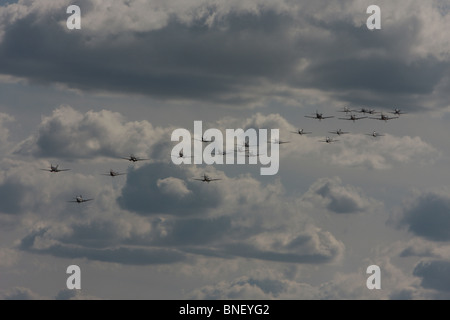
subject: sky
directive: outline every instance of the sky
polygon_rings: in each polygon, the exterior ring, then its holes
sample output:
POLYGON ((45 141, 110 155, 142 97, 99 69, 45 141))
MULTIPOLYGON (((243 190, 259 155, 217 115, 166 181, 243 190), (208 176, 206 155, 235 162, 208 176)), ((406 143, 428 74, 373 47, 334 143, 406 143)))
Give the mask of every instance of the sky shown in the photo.
POLYGON ((401 0, 397 1, 227 0, 118 0, 41 1, 21 0, 0 2, 0 300, 106 299, 180 299, 345 300, 450 299, 450 145, 449 141, 450 95, 450 6, 447 1, 401 0), (279 146, 279 170, 273 175, 260 175, 261 164, 174 164, 172 131, 182 128, 194 133, 194 121, 202 121, 203 129, 279 129, 279 138, 290 142, 279 146), (66 9, 72 4, 81 8, 81 29, 68 30, 66 9), (68 265, 81 267, 81 290, 66 287, 68 265), (374 3, 381 8, 381 29, 369 30, 367 8, 374 3), (368 266, 379 265, 381 289, 367 288, 368 266), (391 117, 395 107, 404 113, 387 122, 374 119, 382 113, 391 117), (351 113, 368 118, 347 122, 344 106, 356 111, 351 113), (320 121, 306 117, 317 112, 334 117, 320 121), (52 164, 71 171, 52 173, 45 171, 52 164), (222 180, 207 183, 197 180, 205 174, 222 180), (124 159, 132 154, 149 160, 133 163, 124 159), (78 194, 94 200, 83 203, 71 203, 78 194), (364 107, 380 112, 372 116, 356 112, 364 107), (127 174, 115 177, 105 176, 111 169, 127 174), (320 141, 328 136, 340 141, 328 144, 320 141), (311 133, 304 136, 292 133, 301 128, 311 133), (339 129, 350 133, 339 136, 329 132, 339 129), (374 130, 383 136, 370 137, 374 130))

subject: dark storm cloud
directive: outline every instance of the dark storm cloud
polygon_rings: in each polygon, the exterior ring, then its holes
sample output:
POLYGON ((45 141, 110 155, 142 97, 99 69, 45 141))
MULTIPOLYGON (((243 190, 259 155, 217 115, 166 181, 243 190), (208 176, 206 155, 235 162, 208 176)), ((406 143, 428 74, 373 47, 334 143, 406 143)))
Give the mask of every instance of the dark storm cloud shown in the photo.
MULTIPOLYGON (((220 9, 210 6, 205 14, 191 17, 188 23, 172 15, 162 27, 146 30, 131 30, 125 25, 108 33, 108 25, 93 31, 89 26, 79 31, 67 32, 63 26, 67 15, 54 9, 46 13, 31 13, 10 23, 6 28, 0 47, 0 73, 23 77, 37 83, 60 83, 87 91, 107 91, 143 94, 165 99, 189 99, 219 103, 245 104, 257 101, 269 93, 277 95, 262 84, 286 89, 315 88, 357 105, 364 102, 383 107, 395 97, 398 106, 407 105, 407 108, 421 108, 420 101, 429 96, 448 72, 449 64, 430 57, 414 58, 411 52, 419 43, 418 35, 423 26, 421 21, 416 17, 396 21, 385 31, 369 32, 365 26, 356 27, 346 19, 329 22, 303 10, 293 9, 288 13, 260 7, 257 14, 232 9, 213 22, 207 20, 220 9), (301 61, 308 63, 304 69, 298 68, 301 61), (367 99, 367 91, 376 93, 367 99), (416 95, 416 99, 411 99, 410 94, 416 95)), ((94 15, 90 2, 86 1, 82 6, 86 15, 94 15)))
POLYGON ((128 174, 126 184, 122 190, 122 194, 117 201, 122 208, 136 212, 142 215, 167 214, 182 216, 202 213, 209 209, 217 207, 222 201, 220 194, 216 191, 214 186, 205 187, 202 182, 193 180, 194 176, 190 176, 188 172, 175 165, 160 163, 156 163, 143 166, 135 170, 131 170, 128 174))
POLYGON ((420 236, 432 241, 450 241, 450 198, 436 193, 427 193, 419 196, 408 205, 403 208, 398 222, 399 226, 406 226, 408 230, 416 235, 420 236))
POLYGON ((443 77, 449 71, 449 64, 440 62, 431 58, 419 60, 412 63, 384 59, 380 58, 372 57, 369 59, 348 59, 328 61, 313 65, 306 70, 307 79, 312 82, 312 87, 319 88, 326 90, 370 90, 380 94, 421 94, 426 95, 431 94, 433 90, 443 77))
POLYGON ((414 275, 422 279, 421 285, 425 288, 434 289, 440 291, 446 292, 450 292, 450 261, 444 260, 435 260, 431 261, 422 261, 417 264, 413 272, 414 275))
POLYGON ((280 74, 287 71, 295 58, 294 52, 283 34, 287 20, 270 12, 260 16, 248 15, 232 15, 227 23, 229 28, 225 31, 218 27, 209 28, 202 19, 189 26, 180 23, 173 19, 162 29, 134 34, 128 42, 122 43, 113 37, 99 43, 87 44, 82 31, 69 33, 65 32, 58 23, 61 17, 40 22, 37 16, 31 14, 10 26, 0 46, 0 72, 24 77, 36 82, 47 83, 58 82, 84 90, 101 90, 136 93, 168 98, 209 99, 221 99, 221 95, 237 91, 242 85, 257 84, 257 77, 280 74))

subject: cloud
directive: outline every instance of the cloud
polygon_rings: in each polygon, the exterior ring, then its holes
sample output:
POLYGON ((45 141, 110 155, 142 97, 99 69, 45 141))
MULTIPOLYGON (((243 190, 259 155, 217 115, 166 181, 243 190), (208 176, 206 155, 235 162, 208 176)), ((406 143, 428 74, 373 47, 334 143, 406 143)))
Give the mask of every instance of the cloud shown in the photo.
POLYGON ((141 265, 164 264, 180 262, 186 259, 185 255, 176 250, 171 249, 136 247, 119 246, 108 248, 91 248, 78 246, 74 246, 70 244, 63 244, 51 239, 43 239, 46 235, 46 229, 40 229, 28 235, 21 241, 20 248, 22 250, 35 253, 48 254, 58 257, 65 258, 86 258, 92 260, 107 262, 118 263, 126 265, 141 265), (56 243, 45 244, 44 248, 38 246, 43 240, 48 242, 48 240, 56 243))
POLYGON ((6 125, 16 120, 10 115, 3 113, 0 112, 0 155, 3 155, 7 153, 11 147, 11 143, 9 140, 10 131, 6 125))
POLYGON ((446 293, 450 292, 450 261, 446 260, 433 260, 429 261, 422 261, 418 263, 415 267, 413 272, 414 276, 421 278, 421 285, 425 288, 432 289, 446 293))
POLYGON ((68 210, 66 201, 70 200, 75 195, 82 191, 86 194, 96 195, 103 184, 92 175, 67 172, 55 174, 40 170, 48 167, 49 164, 45 161, 35 161, 30 162, 19 159, 4 158, 0 163, 0 167, 3 171, 3 175, 0 178, 0 189, 5 196, 4 200, 0 204, 0 214, 11 215, 18 215, 22 216, 32 213, 38 213, 42 215, 41 217, 56 217, 60 211, 68 210))
POLYGON ((389 258, 376 258, 382 271, 381 276, 381 290, 369 290, 366 285, 367 278, 366 269, 371 263, 365 259, 363 266, 353 266, 352 272, 334 272, 330 279, 321 277, 319 281, 313 284, 296 274, 290 274, 274 269, 269 265, 265 266, 263 272, 249 272, 244 276, 220 281, 197 288, 187 293, 185 299, 245 299, 268 300, 276 299, 281 300, 357 300, 418 299, 429 299, 435 297, 429 292, 421 288, 415 277, 406 273, 389 262, 389 258))
POLYGON ((413 234, 424 238, 431 241, 450 241, 450 198, 445 194, 433 192, 426 192, 418 195, 408 201, 393 218, 392 222, 399 227, 405 227, 413 234))
POLYGON ((444 259, 449 256, 450 252, 450 246, 446 243, 437 243, 434 241, 426 240, 422 238, 418 238, 416 237, 407 242, 406 244, 402 243, 399 246, 399 257, 420 257, 425 258, 444 259))
POLYGON ((347 137, 340 146, 337 146, 338 151, 330 156, 330 163, 345 166, 356 166, 379 170, 392 168, 395 165, 409 163, 417 163, 420 165, 432 164, 439 158, 441 153, 435 148, 426 142, 423 141, 421 137, 409 137, 411 136, 397 137, 389 135, 381 137, 376 141, 371 141, 368 144, 368 137, 364 135, 356 135, 352 134, 347 137))
POLYGON ((156 184, 159 189, 160 189, 162 193, 168 194, 172 194, 176 196, 181 198, 185 196, 191 192, 186 186, 185 182, 183 180, 171 177, 167 177, 169 178, 161 179, 157 180, 156 184))
POLYGON ((234 243, 225 246, 225 252, 235 256, 266 260, 271 261, 313 264, 318 264, 332 262, 341 258, 345 248, 342 242, 338 241, 331 233, 323 231, 318 228, 315 228, 302 233, 296 234, 292 232, 286 234, 285 232, 264 232, 250 238, 243 242, 234 243))
POLYGON ((0 267, 10 267, 16 264, 17 263, 19 254, 18 253, 16 250, 14 250, 7 248, 1 248, 0 246, 0 267))
POLYGON ((92 296, 84 294, 82 290, 76 290, 62 289, 64 290, 59 291, 55 297, 55 300, 100 300, 99 298, 92 296))
POLYGON ((14 288, 9 290, 3 295, 3 299, 6 300, 41 300, 45 299, 45 298, 34 292, 30 289, 22 287, 16 287, 14 288))
POLYGON ((179 215, 183 216, 195 214, 200 214, 219 205, 223 201, 218 192, 217 186, 212 185, 207 188, 200 182, 192 179, 201 175, 195 174, 173 165, 161 163, 156 163, 142 166, 128 173, 127 182, 122 190, 122 194, 117 201, 122 208, 129 210, 145 215, 166 214, 179 215), (147 177, 153 177, 150 182, 147 177))
MULTIPOLYGON (((294 204, 283 196, 283 186, 278 182, 265 185, 248 175, 243 175, 232 178, 227 177, 221 172, 210 169, 211 175, 223 178, 218 184, 208 184, 191 179, 199 176, 204 171, 194 166, 187 167, 164 163, 150 163, 129 170, 125 185, 119 189, 107 188, 95 196, 96 200, 86 207, 70 209, 77 215, 84 215, 84 222, 71 215, 59 213, 68 206, 63 204, 53 207, 52 212, 47 212, 45 204, 51 202, 50 198, 34 208, 33 215, 26 215, 27 233, 20 241, 19 249, 28 252, 50 255, 63 258, 84 258, 100 261, 136 265, 171 264, 185 261, 191 257, 213 256, 227 259, 236 258, 249 258, 268 261, 314 264, 328 263, 339 260, 345 249, 344 245, 330 233, 314 226, 305 213, 299 214, 294 204), (117 201, 120 207, 111 206, 117 201)), ((67 188, 55 185, 49 190, 38 191, 38 181, 17 170, 17 177, 27 177, 35 181, 30 184, 32 193, 47 192, 54 197, 67 188)), ((93 189, 99 183, 97 179, 89 184, 93 189)), ((88 181, 92 179, 82 176, 77 178, 88 181)), ((34 202, 30 201, 30 211, 34 202)))
MULTIPOLYGON (((14 287, 14 288, 7 290, 4 294, 0 296, 4 300, 53 300, 52 298, 43 296, 39 294, 28 288, 22 287, 14 287)), ((99 298, 89 295, 84 294, 82 290, 73 290, 63 289, 56 294, 54 300, 99 300, 99 298)))
POLYGON ((268 100, 279 99, 287 103, 302 97, 301 90, 316 89, 318 95, 329 96, 332 100, 385 108, 392 101, 411 109, 438 107, 429 104, 431 94, 448 98, 447 71, 450 65, 449 43, 441 31, 450 27, 450 19, 439 7, 427 2, 411 1, 406 5, 398 3, 383 4, 383 30, 390 31, 369 32, 365 25, 367 5, 357 1, 333 3, 304 0, 300 2, 256 0, 218 2, 213 0, 195 1, 172 0, 167 2, 115 1, 106 5, 96 0, 86 0, 79 3, 83 11, 82 32, 69 32, 64 24, 68 16, 65 11, 70 2, 42 1, 38 4, 23 2, 0 8, 1 34, 0 73, 26 78, 33 82, 59 84, 87 91, 105 91, 148 95, 159 99, 246 106, 252 107, 268 100), (132 59, 124 59, 128 52, 134 52, 132 59), (41 39, 31 43, 24 39, 41 39))
POLYGON ((315 182, 310 188, 307 193, 303 196, 302 200, 310 202, 317 206, 323 206, 331 212, 339 214, 348 214, 364 212, 379 204, 377 201, 363 194, 362 190, 351 185, 343 186, 341 178, 337 177, 332 178, 322 178, 315 182))
POLYGON ((130 154, 137 153, 136 156, 150 152, 153 145, 167 137, 168 142, 170 138, 168 129, 155 128, 147 120, 131 122, 127 122, 121 114, 105 110, 99 112, 91 111, 83 114, 68 106, 61 106, 53 111, 52 115, 43 118, 36 135, 29 138, 20 144, 16 150, 16 154, 27 155, 33 155, 39 157, 54 157, 62 159, 77 159, 101 157, 126 157, 130 154))
POLYGON ((297 300, 308 299, 315 299, 318 295, 318 290, 310 285, 303 283, 298 283, 284 279, 278 279, 244 276, 234 280, 228 281, 222 281, 214 285, 210 285, 199 288, 192 291, 187 294, 187 299, 208 300, 215 300, 244 299, 256 300, 279 299, 293 299, 297 300))

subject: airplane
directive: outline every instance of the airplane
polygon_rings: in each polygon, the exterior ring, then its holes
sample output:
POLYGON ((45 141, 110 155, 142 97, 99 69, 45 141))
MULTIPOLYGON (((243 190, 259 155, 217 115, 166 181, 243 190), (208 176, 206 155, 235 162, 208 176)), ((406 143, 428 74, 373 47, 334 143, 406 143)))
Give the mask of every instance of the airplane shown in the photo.
POLYGON ((379 112, 377 112, 373 109, 370 109, 362 108, 358 111, 355 111, 359 113, 364 113, 364 114, 368 113, 371 114, 375 114, 379 112))
POLYGON ((280 144, 290 143, 290 141, 282 141, 278 139, 274 139, 276 140, 269 141, 268 143, 278 144, 282 145, 280 144))
POLYGON ((348 134, 350 132, 345 132, 340 129, 339 129, 335 131, 331 131, 328 133, 331 133, 339 135, 339 136, 344 134, 348 134))
POLYGON ((204 138, 204 136, 202 136, 201 140, 199 139, 197 139, 195 140, 200 141, 206 143, 213 142, 213 140, 209 140, 204 138))
POLYGON ((239 150, 239 152, 245 152, 244 156, 247 157, 256 157, 260 155, 263 155, 259 153, 256 153, 256 154, 251 151, 246 151, 248 150, 242 151, 244 150, 239 150))
POLYGON ((95 199, 82 199, 84 198, 80 195, 74 198, 76 199, 72 201, 68 201, 68 202, 77 203, 82 203, 87 202, 95 199))
MULTIPOLYGON (((184 156, 183 150, 180 150, 178 155, 177 158, 187 158, 187 156, 184 156)), ((191 155, 190 158, 191 158, 195 157, 191 155)), ((172 155, 172 157, 175 157, 175 155, 172 155)))
POLYGON ((396 117, 390 117, 385 115, 381 113, 380 117, 378 118, 369 118, 372 119, 381 120, 387 122, 389 120, 399 118, 398 116, 396 117))
POLYGON ((216 155, 225 155, 231 153, 231 152, 224 151, 218 150, 217 151, 215 154, 216 155))
POLYGON ((213 179, 208 176, 209 175, 204 174, 202 179, 193 179, 195 180, 210 183, 208 182, 221 180, 223 179, 213 179))
POLYGON ((71 169, 58 169, 59 165, 53 166, 51 163, 50 168, 51 169, 39 169, 41 170, 50 172, 55 173, 64 171, 68 171, 71 169))
POLYGON ((306 134, 310 134, 313 132, 306 132, 302 129, 298 129, 297 131, 291 131, 289 132, 294 133, 300 135, 306 134))
POLYGON ((350 120, 354 122, 357 120, 363 119, 368 117, 358 117, 352 114, 349 118, 340 118, 338 119, 346 120, 350 120))
POLYGON ((366 135, 374 137, 383 136, 385 135, 381 134, 380 134, 375 131, 374 131, 370 134, 366 134, 366 135))
POLYGON ((113 177, 121 175, 126 175, 126 173, 120 173, 115 171, 114 172, 111 168, 109 173, 101 174, 104 175, 113 177))
POLYGON ((395 108, 393 112, 389 112, 396 115, 398 115, 404 114, 406 113, 397 108, 395 108))
POLYGON ((325 140, 319 140, 319 142, 323 142, 328 143, 338 142, 340 140, 336 140, 331 138, 327 136, 325 140))
POLYGON ((241 149, 244 148, 245 150, 245 151, 250 148, 250 147, 254 147, 258 145, 257 144, 255 145, 250 145, 249 142, 245 141, 247 142, 242 143, 239 147, 234 150, 236 152, 244 152, 244 150, 241 149))
POLYGON ((250 145, 249 142, 245 141, 247 142, 245 142, 240 146, 246 147, 244 148, 249 148, 253 146, 258 146, 256 145, 250 145))
POLYGON ((315 116, 305 116, 305 117, 319 120, 320 121, 324 119, 330 118, 334 118, 334 116, 328 116, 324 117, 322 113, 318 113, 318 111, 316 111, 315 116))
POLYGON ((343 110, 339 110, 338 112, 345 112, 347 115, 350 111, 351 112, 355 111, 348 108, 349 107, 344 107, 343 110))
POLYGON ((122 157, 120 158, 123 159, 133 162, 148 160, 151 160, 149 159, 139 158, 135 156, 132 153, 128 158, 122 157))

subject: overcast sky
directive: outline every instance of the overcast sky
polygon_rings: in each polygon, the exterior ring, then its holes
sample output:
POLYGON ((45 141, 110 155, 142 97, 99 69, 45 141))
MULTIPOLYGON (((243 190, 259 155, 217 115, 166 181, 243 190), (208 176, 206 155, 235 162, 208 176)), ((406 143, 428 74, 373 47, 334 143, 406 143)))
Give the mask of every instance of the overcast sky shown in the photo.
POLYGON ((450 128, 450 6, 448 1, 387 1, 191 0, 37 1, 0 1, 0 299, 450 299, 450 128), (203 129, 279 129, 280 139, 291 143, 281 145, 279 170, 276 175, 260 176, 261 165, 173 165, 171 132, 179 127, 193 132, 195 121, 203 121, 203 129), (406 113, 386 122, 366 118, 355 122, 343 120, 342 108, 371 108, 390 116, 395 107, 406 113), (75 264, 81 268, 82 290, 67 290, 67 266, 75 264), (66 8, 73 3, 81 7, 81 30, 68 30, 66 8), (381 8, 381 30, 368 30, 366 8, 375 3, 381 8), (369 290, 366 285, 368 265, 381 267, 381 290, 369 290), (44 171, 52 163, 72 170, 55 174, 44 171), (81 204, 67 202, 79 194, 95 200, 81 204), (222 180, 209 183, 194 180, 205 173, 222 180), (320 121, 306 118, 317 111, 333 118, 320 121), (121 158, 132 154, 149 160, 133 163, 121 158), (112 169, 128 175, 113 177, 103 176, 112 169), (321 142, 327 135, 340 140, 332 145, 321 142), (300 129, 313 133, 301 136, 290 132, 300 129), (339 129, 350 133, 340 136, 329 132, 339 129), (374 131, 384 135, 375 138, 368 135, 374 131))

